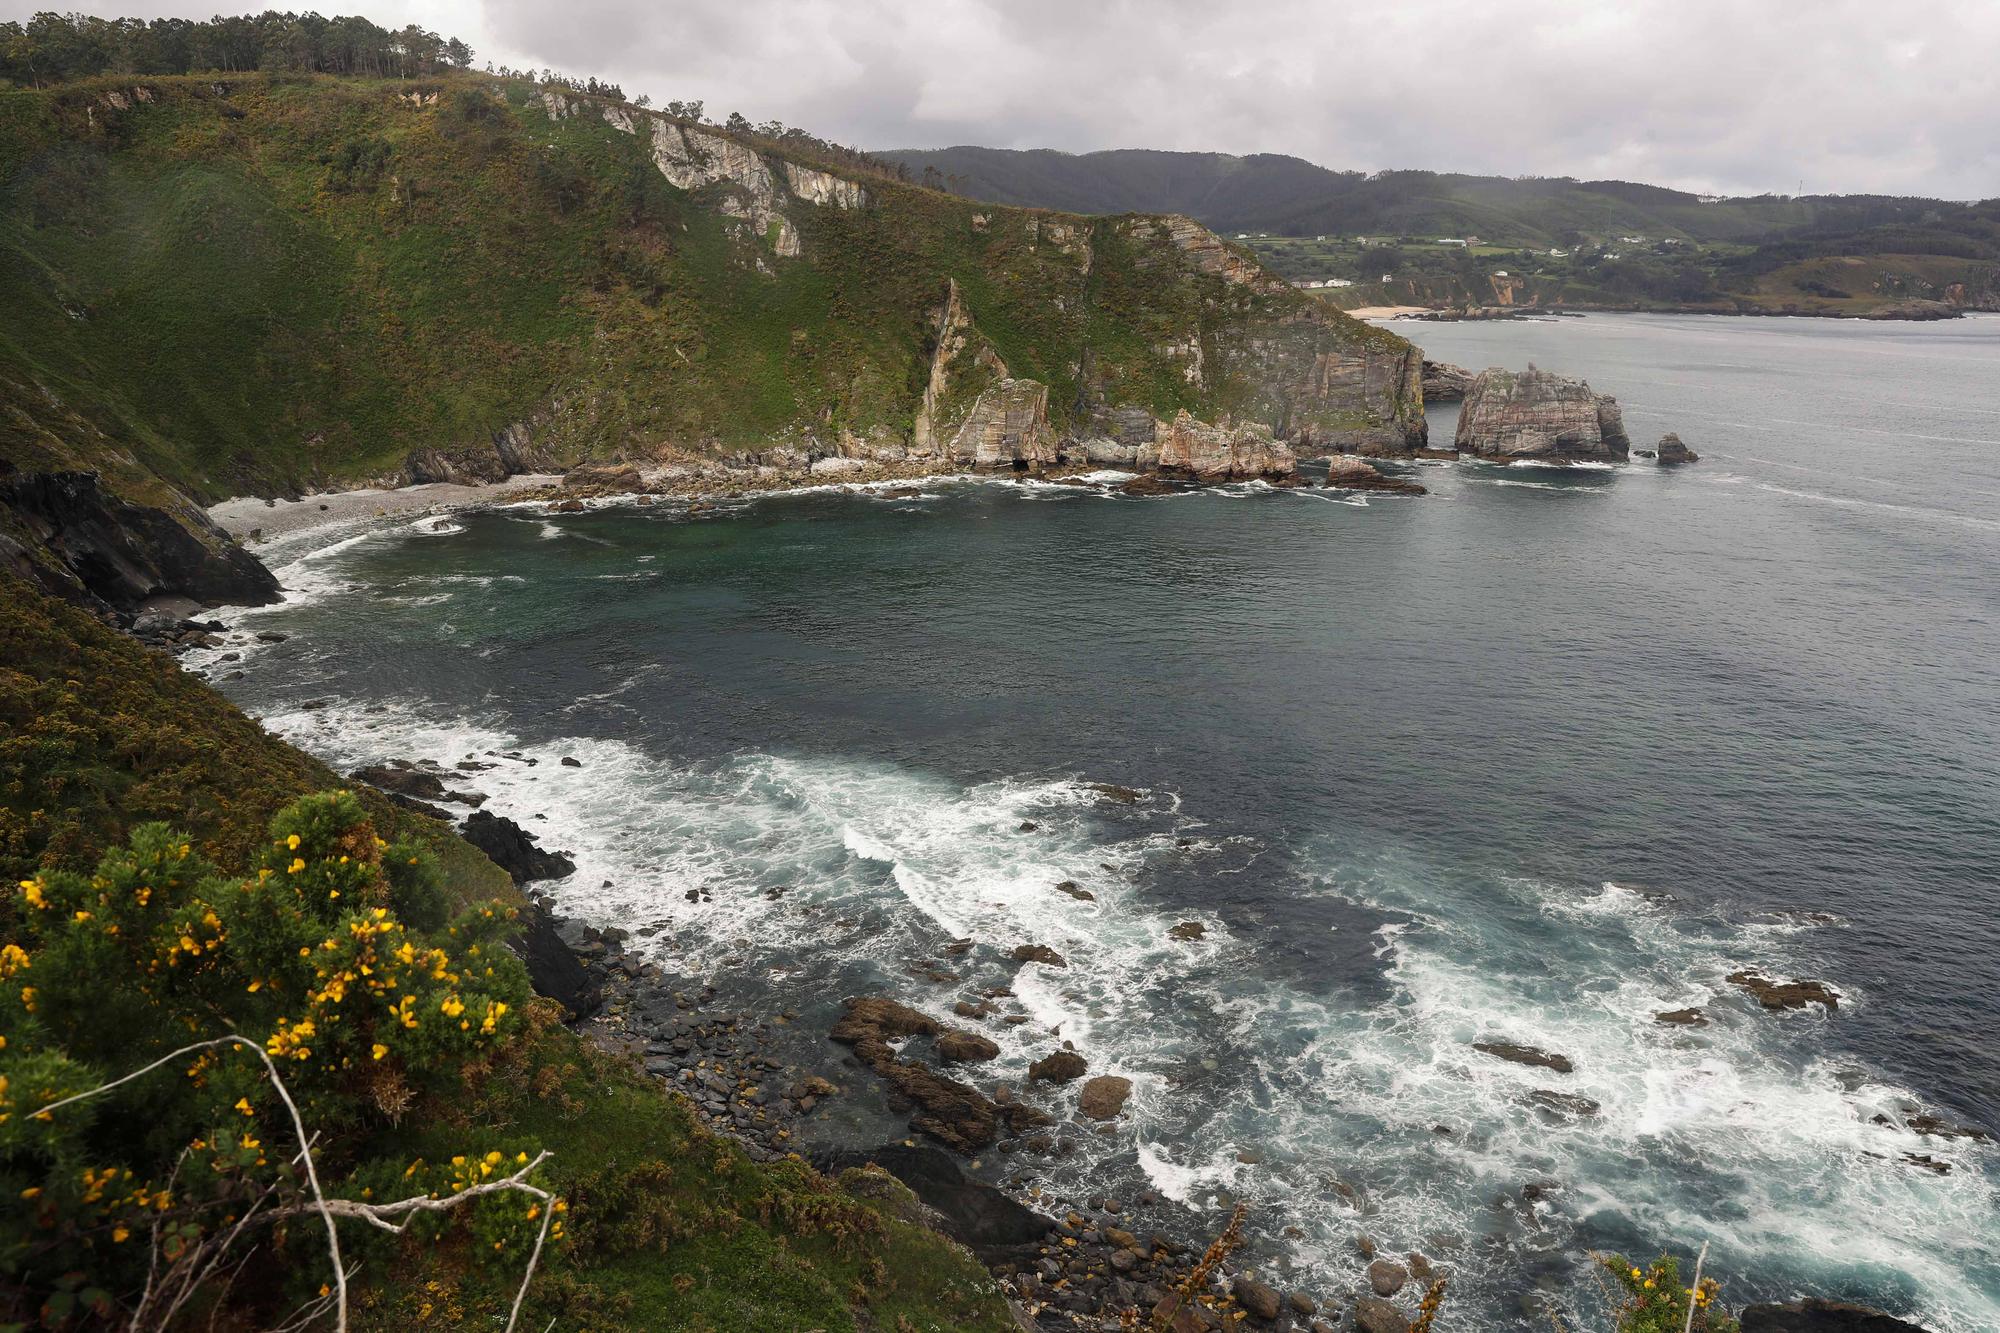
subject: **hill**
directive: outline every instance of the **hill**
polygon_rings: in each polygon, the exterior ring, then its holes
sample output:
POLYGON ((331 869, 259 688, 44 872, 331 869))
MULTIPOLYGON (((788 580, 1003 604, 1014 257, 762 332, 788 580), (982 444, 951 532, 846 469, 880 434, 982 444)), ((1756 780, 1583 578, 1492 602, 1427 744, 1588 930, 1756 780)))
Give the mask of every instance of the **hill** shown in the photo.
POLYGON ((1027 206, 1057 202, 1073 210, 1166 209, 1185 213, 1251 247, 1275 271, 1296 282, 1333 283, 1329 299, 1344 306, 1417 304, 1442 307, 1532 305, 1860 315, 1921 309, 2000 308, 2000 251, 1991 234, 1996 205, 1873 195, 1712 197, 1630 182, 1390 171, 1370 175, 1330 170, 1294 157, 1120 150, 1083 154, 956 147, 883 153, 919 178, 977 197, 1027 206))
POLYGON ((1115 433, 1141 418, 1259 421, 1298 441, 1406 440, 1423 430, 1409 345, 1314 304, 1190 221, 1153 215, 1092 218, 988 206, 917 186, 808 136, 761 137, 650 111, 610 94, 451 70, 407 80, 299 75, 112 77, 0 93, 0 296, 15 315, 0 331, 0 455, 24 469, 96 468, 128 495, 161 481, 203 500, 363 481, 488 473, 595 458, 713 457, 783 448, 871 457, 947 452, 1023 403, 1031 410, 996 446, 1115 433))

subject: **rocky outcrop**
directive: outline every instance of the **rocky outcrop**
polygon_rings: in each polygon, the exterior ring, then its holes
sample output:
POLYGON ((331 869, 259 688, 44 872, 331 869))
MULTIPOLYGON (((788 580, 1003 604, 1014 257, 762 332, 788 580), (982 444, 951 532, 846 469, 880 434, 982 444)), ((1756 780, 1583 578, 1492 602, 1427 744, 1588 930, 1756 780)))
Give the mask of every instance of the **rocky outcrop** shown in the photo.
POLYGON ((1625 461, 1631 448, 1614 398, 1593 392, 1586 382, 1541 371, 1532 366, 1520 373, 1492 367, 1478 374, 1466 396, 1457 428, 1456 445, 1460 452, 1502 461, 1625 461))
POLYGON ((1805 1299, 1781 1304, 1772 1303, 1751 1305, 1744 1310, 1740 1318, 1741 1333, 1926 1333, 1920 1326, 1869 1307, 1818 1298, 1805 1299))
POLYGON ((105 490, 96 472, 14 472, 0 461, 0 522, 15 549, 9 563, 39 565, 34 579, 73 600, 130 611, 152 598, 185 598, 204 605, 259 605, 280 599, 277 579, 249 552, 237 546, 193 505, 178 506, 177 512, 131 503, 105 490))
POLYGON ((880 996, 848 999, 845 1012, 829 1032, 830 1039, 853 1047, 857 1057, 918 1108, 910 1124, 962 1152, 974 1153, 995 1141, 1007 1111, 974 1088, 944 1076, 914 1061, 900 1058, 891 1042, 908 1036, 939 1036, 944 1030, 941 1024, 916 1010, 880 996))
POLYGON ((1079 1109, 1088 1118, 1102 1121, 1116 1118, 1131 1094, 1133 1086, 1130 1079, 1114 1075, 1098 1075, 1088 1080, 1080 1090, 1079 1109))
POLYGON ((1428 494, 1427 487, 1406 478, 1386 474, 1364 459, 1350 456, 1337 456, 1329 460, 1328 472, 1324 486, 1335 489, 1381 492, 1416 495, 1428 494))
POLYGON ((1451 364, 1432 361, 1426 358, 1422 362, 1422 396, 1425 403, 1461 401, 1471 387, 1475 378, 1472 372, 1451 364))
POLYGON ((1529 1066, 1544 1067, 1556 1072, 1566 1074, 1573 1072, 1574 1064, 1570 1057, 1524 1044, 1501 1041, 1477 1041, 1472 1044, 1474 1049, 1499 1059, 1529 1066))
POLYGON ((1837 1010, 1839 995, 1824 982, 1814 980, 1774 981, 1750 969, 1731 973, 1726 980, 1748 992, 1767 1010, 1797 1010, 1817 1002, 1830 1012, 1837 1010))
POLYGON ((562 932, 563 924, 542 903, 531 901, 521 910, 518 935, 512 946, 522 960, 536 993, 556 1000, 578 1019, 594 1012, 602 1001, 602 983, 585 965, 562 932))
POLYGON ((575 871, 575 864, 567 855, 542 849, 534 837, 513 820, 477 809, 466 820, 460 831, 462 836, 508 873, 517 884, 568 876, 575 871))
POLYGON ((1692 464, 1699 461, 1699 455, 1688 449, 1676 433, 1668 433, 1662 437, 1656 448, 1656 456, 1660 465, 1692 464))
POLYGON ((1184 409, 1157 434, 1156 467, 1163 472, 1181 474, 1206 483, 1228 479, 1289 476, 1297 471, 1296 457, 1288 446, 1274 439, 1270 427, 1259 424, 1211 425, 1198 421, 1184 409))
POLYGON ((1041 1242, 1053 1222, 991 1185, 966 1175, 952 1156, 936 1148, 905 1144, 890 1144, 864 1151, 844 1150, 814 1157, 814 1166, 847 1182, 846 1173, 870 1166, 879 1167, 905 1186, 936 1215, 937 1227, 989 1263, 1018 1256, 1041 1242))
POLYGON ((1000 378, 982 390, 953 437, 947 451, 949 458, 978 467, 1008 467, 1018 470, 1033 470, 1056 463, 1060 456, 1055 435, 1048 420, 1048 386, 1031 379, 1000 378))

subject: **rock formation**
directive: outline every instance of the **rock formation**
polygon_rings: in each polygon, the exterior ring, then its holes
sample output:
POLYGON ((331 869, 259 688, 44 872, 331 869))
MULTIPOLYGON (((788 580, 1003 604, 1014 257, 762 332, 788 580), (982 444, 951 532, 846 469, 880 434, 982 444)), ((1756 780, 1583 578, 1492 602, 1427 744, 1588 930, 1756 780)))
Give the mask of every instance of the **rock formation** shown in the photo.
POLYGON ((1532 366, 1520 374, 1493 367, 1481 372, 1467 392, 1456 432, 1456 445, 1460 452, 1500 461, 1539 460, 1554 462, 1625 461, 1630 448, 1616 400, 1592 391, 1586 382, 1541 371, 1532 366))
POLYGON ((1699 462, 1699 455, 1688 449, 1676 433, 1668 433, 1662 437, 1657 446, 1656 452, 1658 461, 1661 465, 1675 465, 1699 462))
POLYGON ((1183 408, 1172 421, 1158 431, 1155 467, 1164 472, 1183 474, 1204 482, 1241 478, 1289 476, 1297 471, 1296 459, 1290 447, 1275 440, 1269 427, 1258 424, 1237 426, 1205 424, 1192 418, 1183 408))
POLYGON ((126 501, 105 490, 93 472, 13 472, 0 460, 0 536, 22 552, 9 563, 33 568, 36 581, 69 599, 130 612, 151 598, 180 597, 204 604, 256 605, 277 601, 280 595, 277 580, 252 554, 235 545, 193 505, 183 505, 179 513, 126 501), (38 564, 26 552, 37 547, 45 558, 38 564))
POLYGON ((1475 377, 1471 372, 1454 365, 1425 359, 1422 363, 1422 396, 1425 403, 1460 401, 1471 387, 1475 377))
POLYGON ((1744 1309, 1740 1320, 1742 1333, 1926 1333, 1920 1326, 1869 1307, 1818 1298, 1806 1298, 1783 1304, 1754 1304, 1744 1309))
POLYGON ((1427 494, 1427 488, 1406 478, 1385 474, 1364 459, 1350 456, 1336 456, 1330 460, 1325 486, 1334 489, 1370 491, 1417 495, 1427 494))

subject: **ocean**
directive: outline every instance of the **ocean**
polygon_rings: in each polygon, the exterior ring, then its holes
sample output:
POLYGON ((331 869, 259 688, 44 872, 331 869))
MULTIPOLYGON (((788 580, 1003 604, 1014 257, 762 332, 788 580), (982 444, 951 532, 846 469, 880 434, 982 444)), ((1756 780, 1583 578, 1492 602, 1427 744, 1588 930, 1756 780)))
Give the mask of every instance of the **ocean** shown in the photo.
MULTIPOLYGON (((521 506, 316 534, 264 552, 295 596, 231 622, 292 637, 246 646, 229 694, 273 729, 343 768, 390 758, 498 763, 466 782, 580 867, 552 890, 568 912, 627 929, 667 968, 712 979, 732 1004, 796 1011, 791 1056, 837 1065, 823 1034, 845 995, 887 993, 950 1020, 954 1002, 1004 987, 981 1082, 1021 1083, 1027 1063, 1065 1041, 1136 1091, 1111 1133, 1063 1124, 1055 1153, 987 1153, 976 1169, 1068 1201, 1153 1191, 1208 1218, 1249 1200, 1252 1257, 1285 1284, 1332 1291, 1361 1282, 1360 1234, 1384 1252, 1421 1251, 1453 1272, 1452 1328, 1547 1328, 1544 1304, 1590 1317, 1589 1251, 1708 1253, 1730 1301, 1814 1293, 1864 1300, 1953 1333, 2000 1328, 2000 1153, 1990 1141, 1915 1133, 1912 1116, 2000 1130, 2000 670, 2000 316, 1927 325, 1596 315, 1587 318, 1394 326, 1443 361, 1578 373, 1619 398, 1637 448, 1675 430, 1703 460, 1687 469, 1409 466, 1429 496, 1357 496, 1247 484, 1164 498, 997 479, 747 497, 692 515, 680 501, 559 515, 521 506), (1744 968, 1831 984, 1839 1009, 1767 1012, 1726 977, 1744 968), (1481 1054, 1481 1041, 1520 1042, 1570 1057, 1569 1074, 1481 1054), (1021 943, 1053 947, 1066 967, 1013 961, 1021 943), (1707 1026, 1662 1025, 1654 1014, 1693 1005, 1707 1026)), ((828 1144, 904 1137, 869 1075, 851 1070, 814 1131, 828 1144)), ((1434 406, 1433 439, 1448 443, 1456 408, 1434 406)))

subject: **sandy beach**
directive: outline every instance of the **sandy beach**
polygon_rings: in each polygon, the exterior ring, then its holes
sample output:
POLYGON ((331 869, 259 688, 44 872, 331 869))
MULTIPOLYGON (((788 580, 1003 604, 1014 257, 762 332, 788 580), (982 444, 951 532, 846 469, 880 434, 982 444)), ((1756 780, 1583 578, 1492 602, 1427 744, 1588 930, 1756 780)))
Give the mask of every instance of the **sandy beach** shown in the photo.
POLYGON ((395 489, 363 489, 309 495, 298 501, 235 497, 208 508, 209 517, 233 536, 255 545, 315 528, 375 518, 438 512, 499 501, 517 492, 550 486, 561 480, 557 475, 521 474, 493 484, 430 483, 395 489))
POLYGON ((1343 312, 1357 319, 1381 319, 1394 318, 1409 315, 1429 313, 1430 307, 1402 305, 1398 306, 1360 307, 1343 312))

